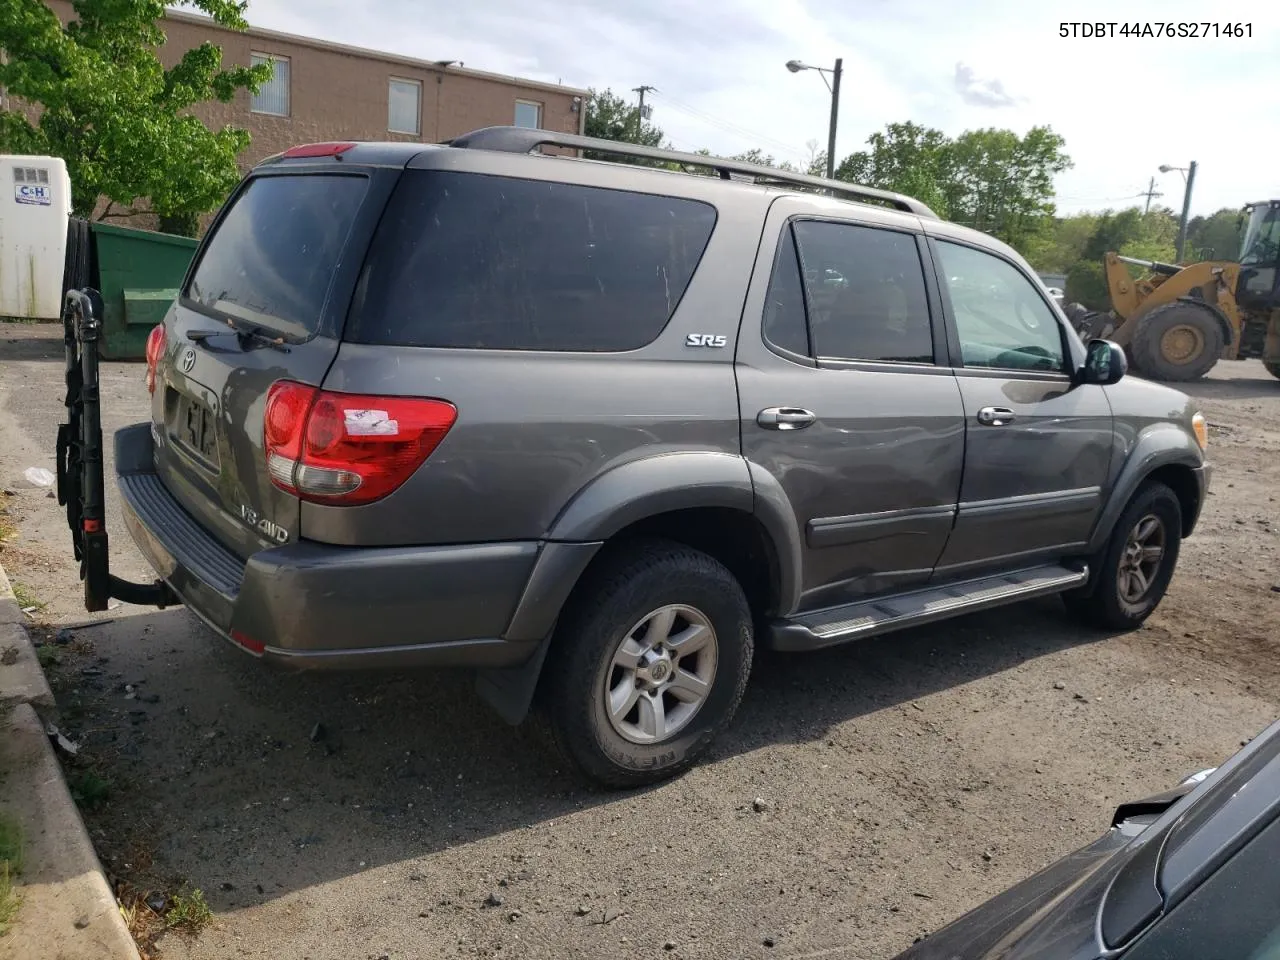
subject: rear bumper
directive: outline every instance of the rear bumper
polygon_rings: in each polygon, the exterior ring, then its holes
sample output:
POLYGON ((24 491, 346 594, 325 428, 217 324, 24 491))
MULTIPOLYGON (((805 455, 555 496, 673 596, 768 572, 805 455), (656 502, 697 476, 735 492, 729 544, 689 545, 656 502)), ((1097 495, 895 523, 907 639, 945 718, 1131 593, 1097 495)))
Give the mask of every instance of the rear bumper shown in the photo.
POLYGON ((594 553, 596 544, 544 544, 537 541, 434 547, 350 548, 303 541, 257 552, 246 561, 229 550, 187 513, 154 471, 149 425, 140 423, 116 434, 116 469, 126 526, 144 556, 189 608, 221 635, 262 658, 301 668, 434 666, 439 667, 508 667, 528 660, 551 625, 566 594, 542 588, 548 568, 577 575, 594 553))

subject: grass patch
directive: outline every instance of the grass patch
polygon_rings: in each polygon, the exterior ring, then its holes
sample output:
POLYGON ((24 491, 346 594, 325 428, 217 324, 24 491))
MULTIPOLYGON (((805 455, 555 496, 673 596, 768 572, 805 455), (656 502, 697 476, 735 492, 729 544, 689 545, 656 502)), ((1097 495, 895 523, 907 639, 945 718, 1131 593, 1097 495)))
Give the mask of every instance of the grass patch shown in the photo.
POLYGON ((55 648, 47 644, 36 648, 36 653, 37 659, 42 669, 48 669, 60 665, 62 661, 61 656, 55 648))
POLYGON ((12 588, 15 599, 21 609, 26 610, 34 607, 36 612, 42 610, 47 604, 38 598, 26 585, 18 582, 13 582, 12 588))
POLYGON ((112 782, 92 770, 83 770, 69 778, 69 787, 73 799, 80 808, 87 811, 93 811, 104 805, 110 797, 112 790, 112 782))
POLYGON ((6 934, 20 906, 20 897, 15 888, 15 877, 21 872, 23 861, 23 840, 21 826, 9 815, 0 813, 0 936, 6 934))
POLYGON ((166 928, 179 930, 192 935, 196 934, 212 921, 213 915, 206 901, 203 892, 198 888, 184 889, 173 895, 165 918, 166 928))

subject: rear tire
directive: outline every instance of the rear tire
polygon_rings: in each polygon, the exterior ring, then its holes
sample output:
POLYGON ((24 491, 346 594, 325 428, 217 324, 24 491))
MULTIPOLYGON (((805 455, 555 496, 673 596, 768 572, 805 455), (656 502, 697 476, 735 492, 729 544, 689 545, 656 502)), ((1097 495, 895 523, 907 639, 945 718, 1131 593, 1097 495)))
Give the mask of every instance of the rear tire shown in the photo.
POLYGON ((1184 301, 1159 306, 1140 319, 1132 341, 1133 358, 1139 372, 1153 379, 1176 382, 1184 382, 1201 378, 1216 364, 1223 350, 1224 336, 1220 322, 1208 307, 1184 301))
POLYGON ((543 670, 543 699, 553 735, 562 753, 589 781, 609 788, 635 787, 667 779, 690 767, 733 719, 750 673, 753 649, 752 614, 740 584, 725 567, 709 555, 675 542, 652 540, 624 544, 603 559, 578 588, 557 630, 543 670))
POLYGON ((1162 483, 1151 483, 1137 492, 1117 521, 1105 548, 1097 559, 1089 587, 1082 591, 1064 595, 1064 601, 1071 612, 1092 625, 1105 630, 1131 630, 1141 625, 1161 602, 1176 567, 1181 541, 1181 505, 1173 491, 1162 483))

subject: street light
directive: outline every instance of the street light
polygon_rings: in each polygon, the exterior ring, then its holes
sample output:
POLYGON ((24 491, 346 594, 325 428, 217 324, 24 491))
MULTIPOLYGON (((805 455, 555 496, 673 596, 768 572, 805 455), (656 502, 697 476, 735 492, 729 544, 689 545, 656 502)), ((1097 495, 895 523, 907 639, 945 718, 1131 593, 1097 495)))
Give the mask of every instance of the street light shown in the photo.
POLYGON ((838 117, 840 84, 842 73, 842 58, 837 58, 833 69, 808 65, 798 60, 790 60, 785 65, 787 70, 793 73, 798 73, 804 70, 817 70, 831 93, 831 110, 829 127, 826 175, 828 179, 834 179, 836 139, 838 117), (832 79, 828 82, 826 74, 831 74, 832 79))
POLYGON ((1175 170, 1181 173, 1185 181, 1184 200, 1175 250, 1175 261, 1181 263, 1183 256, 1188 224, 1190 204, 1197 165, 1197 161, 1191 161, 1187 168, 1163 164, 1158 167, 1159 172, 1166 174, 1175 170))

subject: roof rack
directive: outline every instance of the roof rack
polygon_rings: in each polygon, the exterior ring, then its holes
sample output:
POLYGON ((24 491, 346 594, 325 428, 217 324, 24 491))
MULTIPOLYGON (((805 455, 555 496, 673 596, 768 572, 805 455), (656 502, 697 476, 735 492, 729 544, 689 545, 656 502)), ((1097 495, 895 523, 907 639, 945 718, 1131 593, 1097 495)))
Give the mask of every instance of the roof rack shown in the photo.
POLYGON ((932 219, 939 217, 924 203, 903 194, 824 178, 799 174, 764 166, 699 154, 693 154, 546 130, 508 126, 493 126, 474 131, 445 142, 447 146, 512 153, 529 153, 542 146, 557 146, 713 169, 723 181, 747 178, 752 182, 801 186, 862 200, 887 204, 901 211, 932 219))

